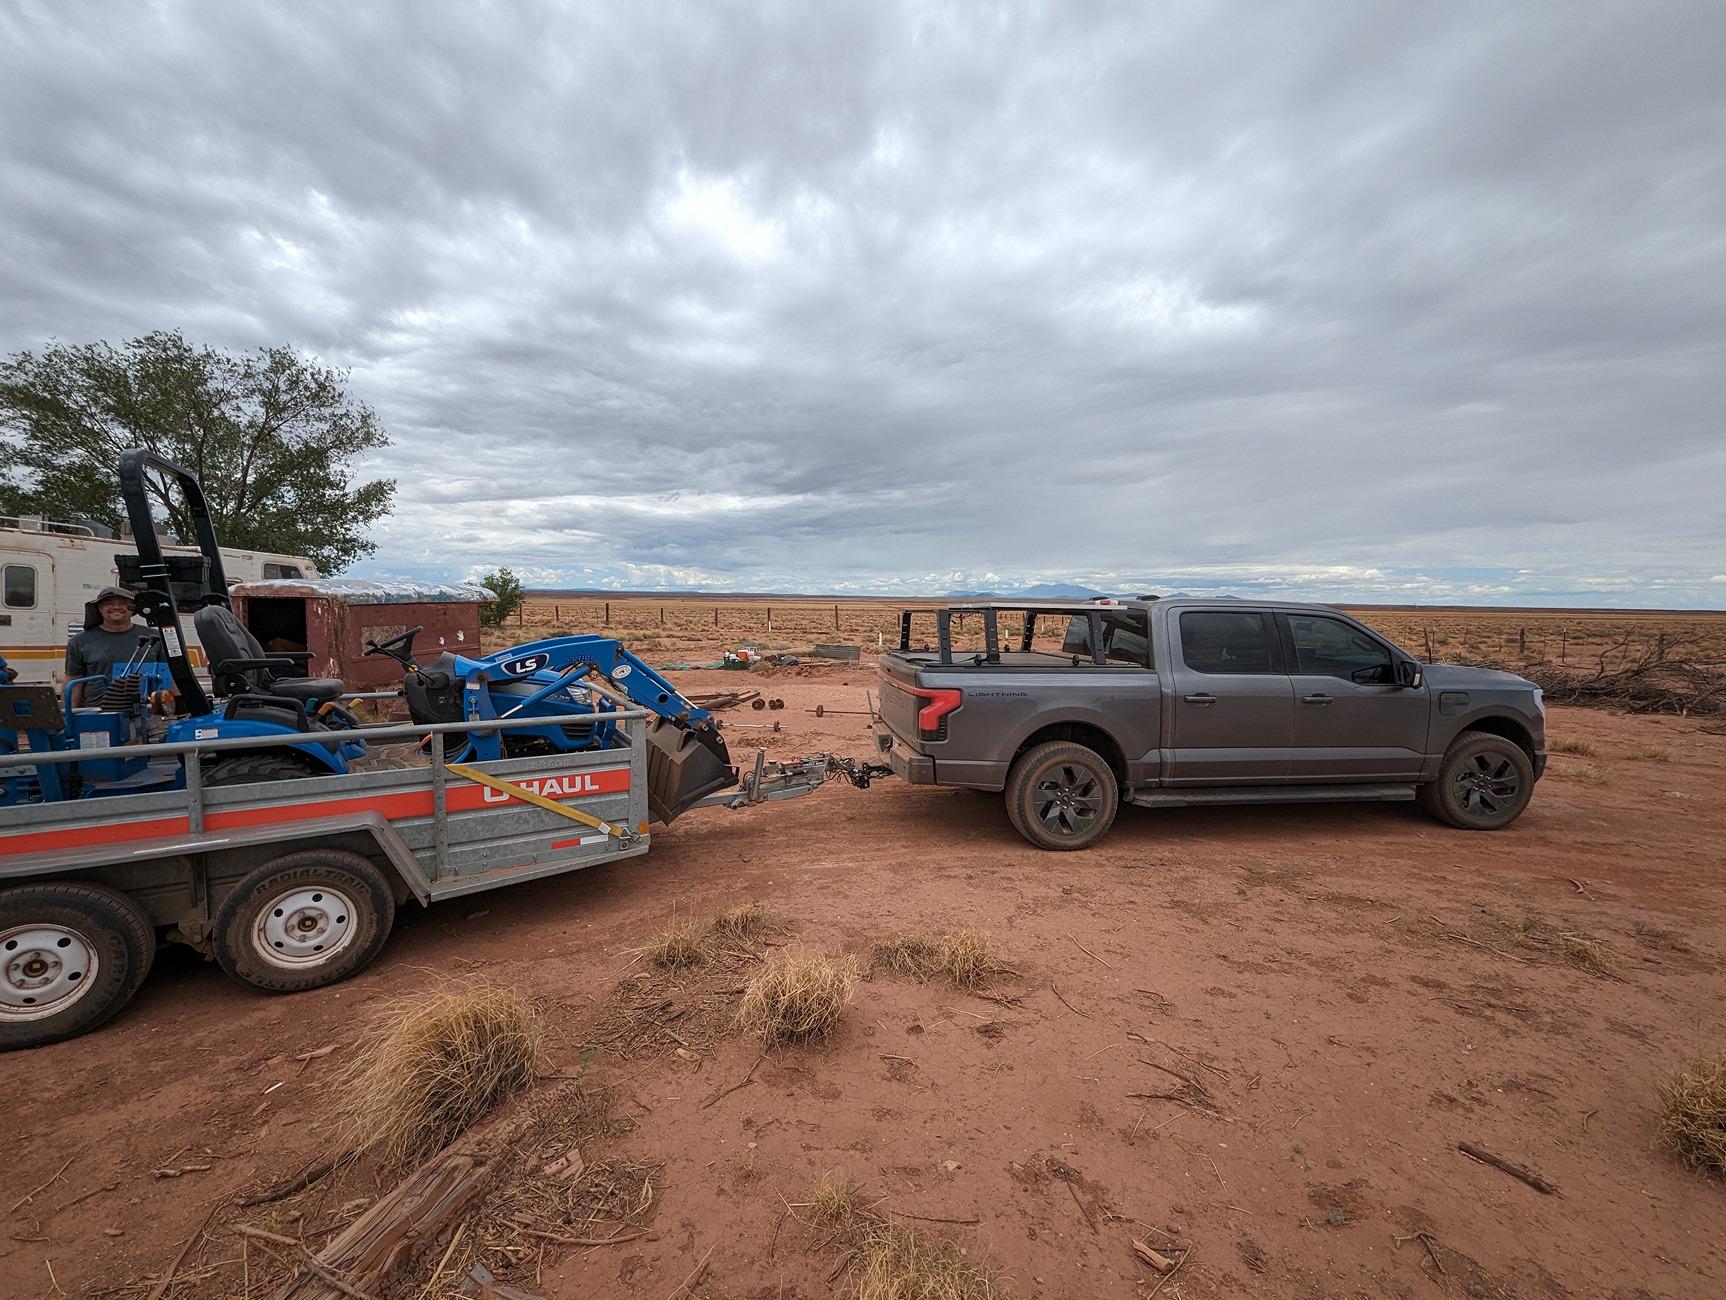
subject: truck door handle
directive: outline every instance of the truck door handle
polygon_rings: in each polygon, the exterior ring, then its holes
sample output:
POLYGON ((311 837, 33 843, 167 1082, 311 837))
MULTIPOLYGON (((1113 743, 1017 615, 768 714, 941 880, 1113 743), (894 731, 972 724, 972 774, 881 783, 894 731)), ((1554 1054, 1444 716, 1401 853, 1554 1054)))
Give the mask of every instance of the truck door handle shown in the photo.
POLYGON ((1323 706, 1327 705, 1332 701, 1332 697, 1326 694, 1320 693, 1316 693, 1302 697, 1301 703, 1323 706))
POLYGON ((1201 706, 1208 706, 1214 703, 1216 698, 1213 694, 1207 693, 1186 694, 1183 698, 1186 702, 1201 706))

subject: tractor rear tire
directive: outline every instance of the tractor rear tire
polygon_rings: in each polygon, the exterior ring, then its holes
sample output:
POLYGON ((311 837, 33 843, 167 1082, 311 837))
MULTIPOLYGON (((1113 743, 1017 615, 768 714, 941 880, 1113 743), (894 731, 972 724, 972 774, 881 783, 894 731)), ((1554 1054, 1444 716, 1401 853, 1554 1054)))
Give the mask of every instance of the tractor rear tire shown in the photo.
POLYGON ((279 753, 261 752, 237 754, 209 761, 204 773, 203 783, 205 787, 234 786, 260 782, 299 779, 315 775, 306 761, 279 753))
POLYGON ((1031 747, 1015 761, 1005 788, 1006 807, 1013 827, 1034 846, 1048 851, 1069 851, 1087 848, 1108 831, 1118 811, 1119 793, 1117 780, 1107 761, 1093 749, 1073 742, 1051 741, 1031 747))
POLYGON ((284 854, 254 869, 223 899, 212 936, 216 959, 226 973, 240 983, 267 993, 287 993, 317 988, 344 980, 367 966, 380 951, 394 923, 395 898, 388 879, 368 858, 345 850, 314 849, 284 854))
POLYGON ((150 918, 131 898, 117 890, 87 882, 47 881, 0 889, 0 1051, 27 1048, 71 1038, 93 1030, 119 1012, 140 989, 155 957, 156 937, 150 918))

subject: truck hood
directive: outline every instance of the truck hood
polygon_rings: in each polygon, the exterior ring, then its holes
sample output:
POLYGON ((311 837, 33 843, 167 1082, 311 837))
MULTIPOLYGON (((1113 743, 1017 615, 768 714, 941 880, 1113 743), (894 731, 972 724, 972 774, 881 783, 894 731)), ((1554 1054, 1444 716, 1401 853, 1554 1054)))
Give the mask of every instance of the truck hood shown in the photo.
POLYGON ((1509 689, 1520 688, 1532 691, 1538 688, 1533 683, 1511 672, 1487 668, 1433 663, 1423 665, 1422 670, 1428 685, 1441 689, 1509 689))

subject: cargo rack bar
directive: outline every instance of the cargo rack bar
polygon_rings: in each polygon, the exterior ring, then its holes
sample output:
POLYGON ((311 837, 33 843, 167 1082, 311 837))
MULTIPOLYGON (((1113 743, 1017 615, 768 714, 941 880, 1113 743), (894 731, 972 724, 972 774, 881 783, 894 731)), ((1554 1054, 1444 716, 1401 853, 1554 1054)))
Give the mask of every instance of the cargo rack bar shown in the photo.
POLYGON ((999 613, 1023 613, 1025 617, 1019 648, 1023 652, 1031 651, 1038 614, 1086 615, 1090 623, 1091 660, 1100 667, 1106 664, 1103 636, 1103 611, 1121 606, 1123 602, 1098 599, 1087 601, 1000 601, 954 604, 934 611, 905 609, 900 616, 900 651, 910 651, 913 615, 934 612, 937 626, 937 642, 941 665, 951 665, 953 661, 951 630, 954 615, 982 614, 985 645, 984 652, 972 658, 978 663, 1000 663, 999 613))

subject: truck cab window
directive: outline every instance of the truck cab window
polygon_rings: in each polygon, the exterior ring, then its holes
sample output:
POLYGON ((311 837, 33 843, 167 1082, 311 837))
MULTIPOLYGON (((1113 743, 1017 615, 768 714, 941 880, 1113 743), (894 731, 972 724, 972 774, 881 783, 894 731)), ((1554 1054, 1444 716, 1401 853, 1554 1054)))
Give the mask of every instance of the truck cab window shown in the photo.
MULTIPOLYGON (((1142 611, 1120 610, 1103 612, 1104 657, 1107 662, 1127 664, 1147 668, 1153 667, 1146 627, 1146 616, 1142 611)), ((1081 614, 1071 617, 1062 644, 1063 653, 1089 659, 1092 653, 1089 616, 1081 614)))
POLYGON ((262 567, 262 574, 265 579, 278 579, 299 580, 303 578, 303 574, 299 566, 295 565, 272 562, 265 562, 262 567))
POLYGON ((36 573, 33 566, 18 564, 4 565, 3 578, 3 603, 6 608, 33 608, 36 603, 36 573))
POLYGON ((1392 682, 1392 656, 1379 642, 1341 620, 1328 617, 1290 614, 1288 622, 1297 663, 1296 672, 1302 675, 1334 676, 1366 684, 1392 682))
POLYGON ((1182 656, 1187 667, 1197 672, 1212 674, 1268 674, 1276 671, 1267 617, 1263 613, 1201 610, 1180 612, 1179 621, 1182 656))

